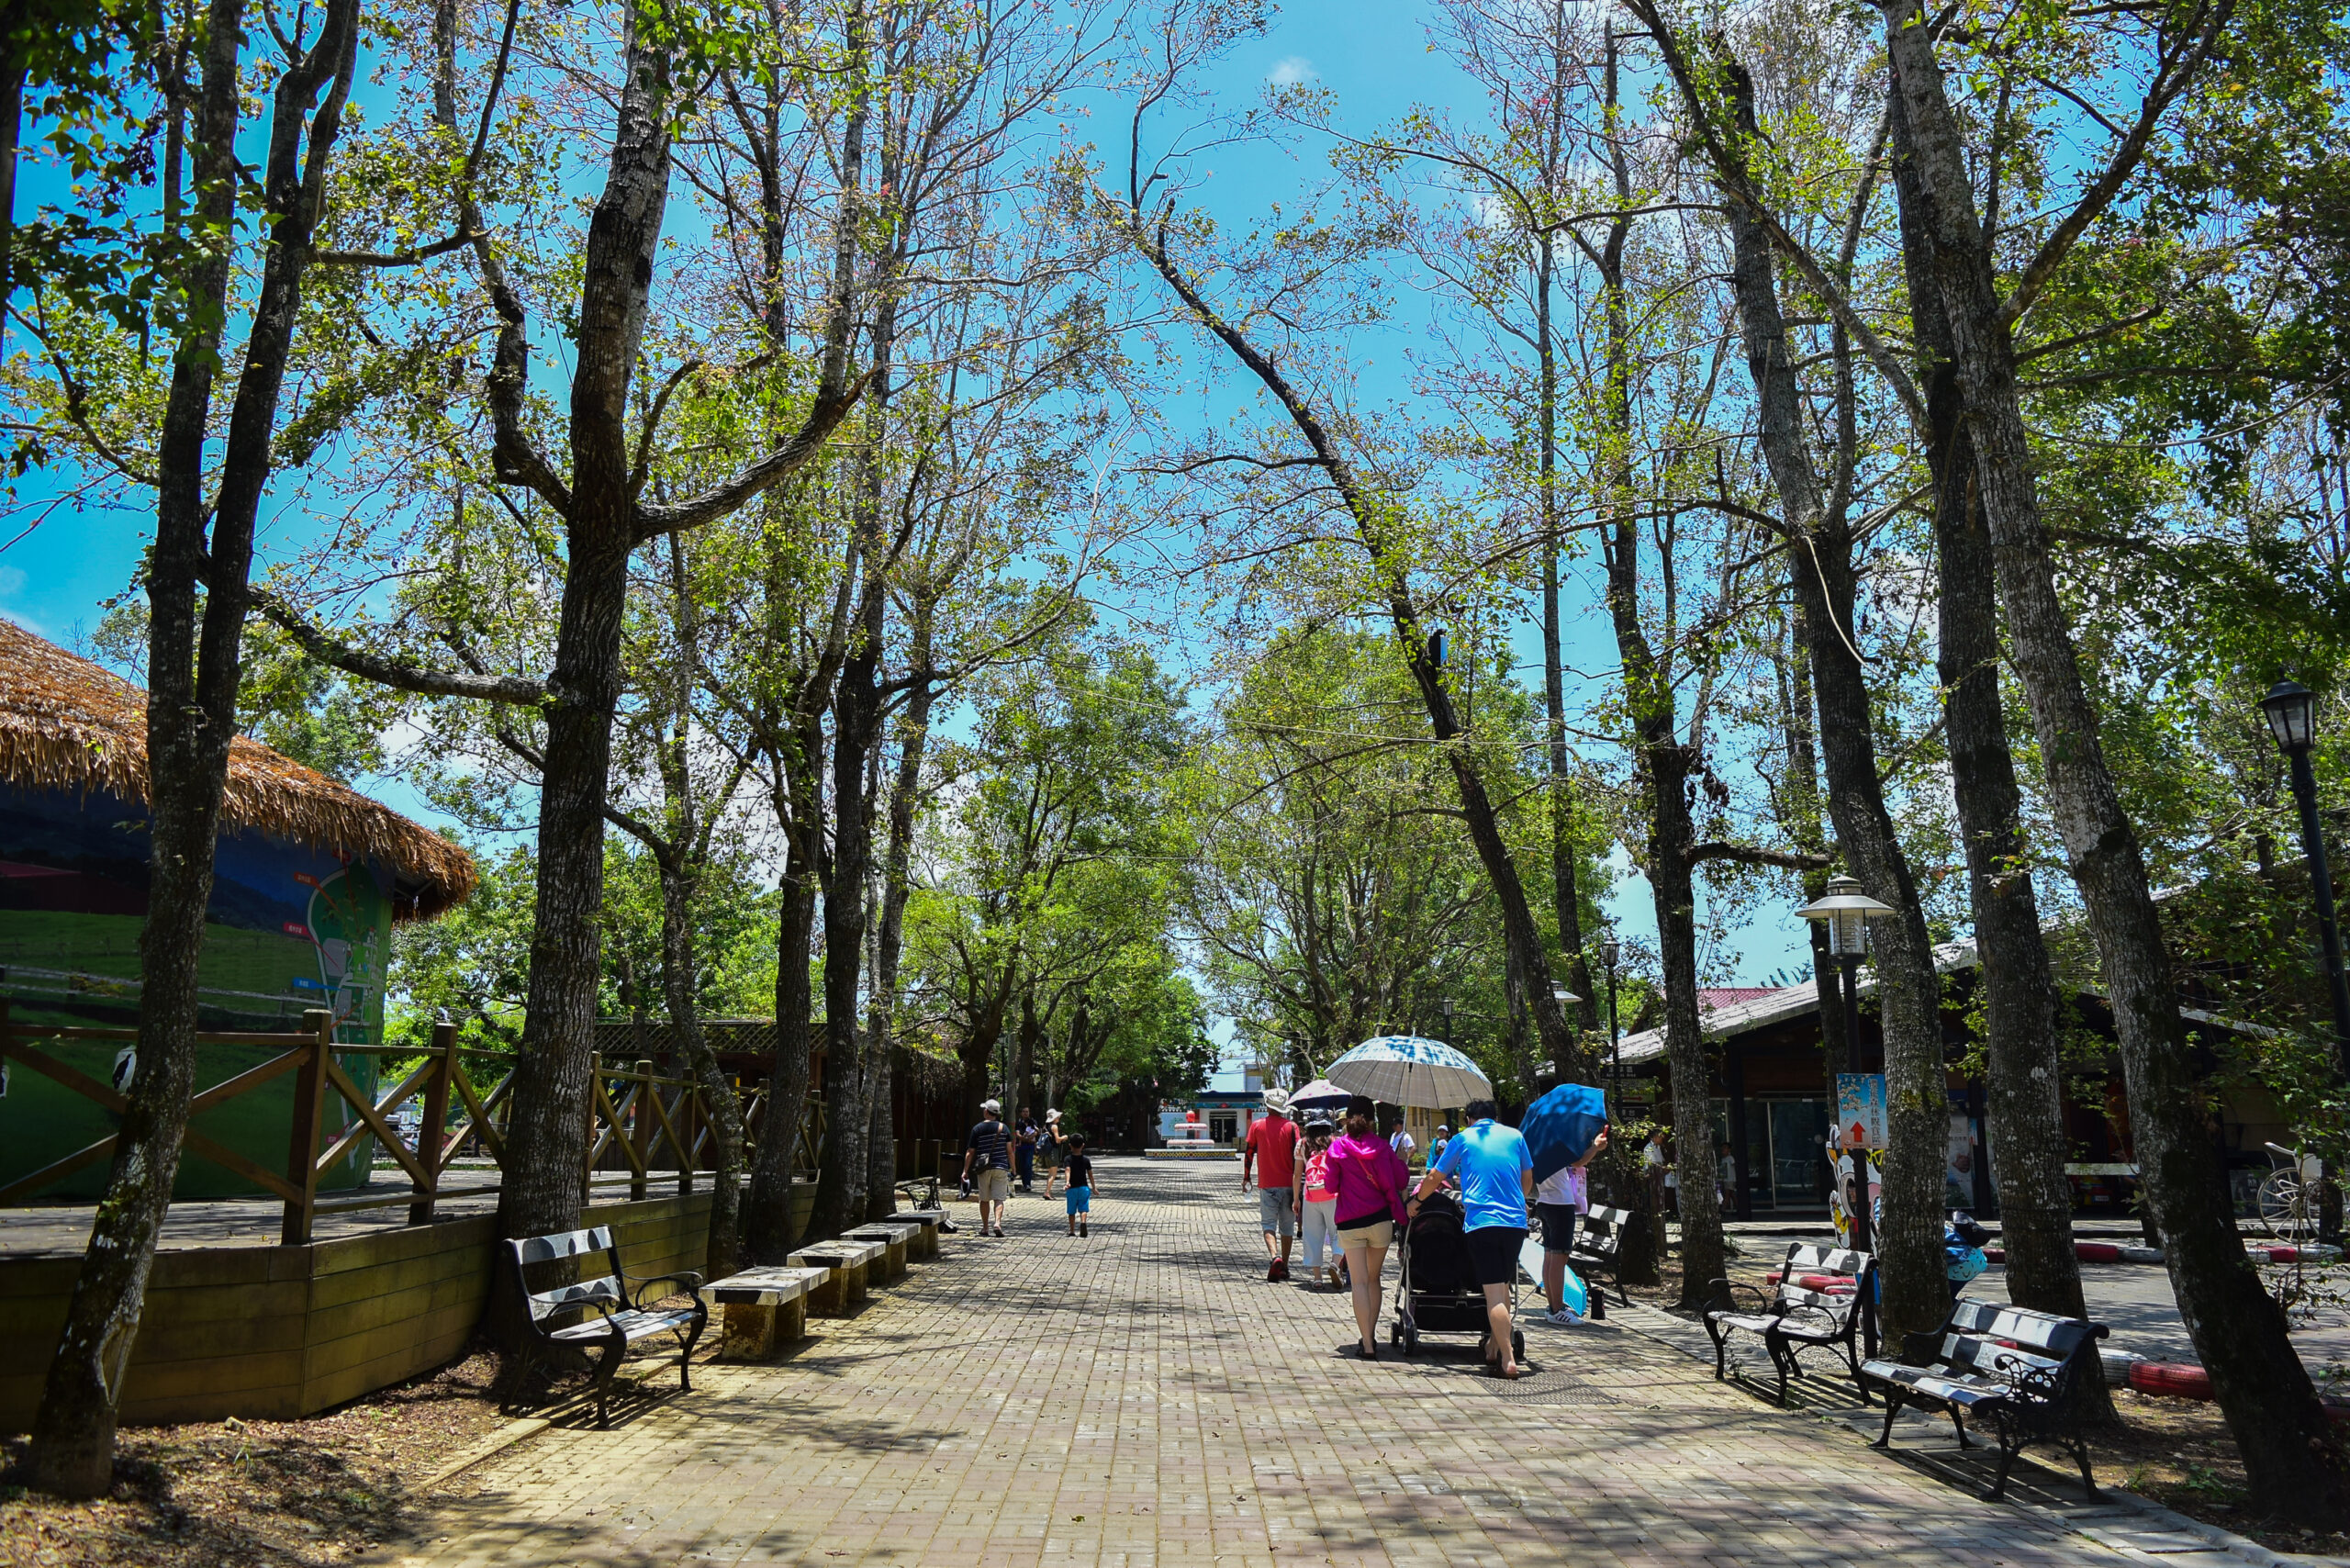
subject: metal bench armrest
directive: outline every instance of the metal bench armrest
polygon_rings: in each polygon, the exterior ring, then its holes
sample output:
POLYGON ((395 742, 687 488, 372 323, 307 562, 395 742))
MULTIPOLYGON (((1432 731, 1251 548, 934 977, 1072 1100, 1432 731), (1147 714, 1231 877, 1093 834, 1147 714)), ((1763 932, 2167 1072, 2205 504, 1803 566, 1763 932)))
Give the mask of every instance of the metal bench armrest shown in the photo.
POLYGON ((1707 1310, 1736 1312, 1740 1310, 1740 1294, 1752 1298, 1755 1311, 1761 1314, 1769 1314, 1773 1309, 1770 1299, 1754 1287, 1718 1277, 1710 1282, 1707 1288, 1707 1310))
POLYGON ((681 1271, 633 1281, 624 1280, 624 1283, 632 1282, 637 1286, 632 1301, 633 1305, 641 1310, 647 1308, 651 1303, 667 1295, 694 1295, 706 1282, 703 1275, 696 1271, 681 1271), (662 1293, 658 1297, 650 1290, 653 1285, 673 1281, 681 1283, 684 1289, 662 1293))

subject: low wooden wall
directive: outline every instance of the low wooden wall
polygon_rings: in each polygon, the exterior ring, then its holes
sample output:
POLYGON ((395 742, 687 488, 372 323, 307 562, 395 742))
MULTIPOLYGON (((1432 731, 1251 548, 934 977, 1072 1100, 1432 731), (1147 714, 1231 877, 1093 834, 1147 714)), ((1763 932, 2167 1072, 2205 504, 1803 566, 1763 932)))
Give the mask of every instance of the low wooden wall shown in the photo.
MULTIPOLYGON (((496 1236, 494 1216, 484 1215, 291 1247, 242 1247, 163 1251, 157 1255, 125 1391, 121 1419, 137 1425, 239 1417, 284 1419, 315 1413, 437 1367, 461 1351, 483 1316, 491 1285, 496 1236)), ((0 1257, 0 1432, 24 1431, 33 1417, 80 1263, 78 1256, 0 1257)), ((614 1226, 627 1271, 640 1277, 703 1267, 711 1193, 592 1205, 582 1223, 614 1226)))

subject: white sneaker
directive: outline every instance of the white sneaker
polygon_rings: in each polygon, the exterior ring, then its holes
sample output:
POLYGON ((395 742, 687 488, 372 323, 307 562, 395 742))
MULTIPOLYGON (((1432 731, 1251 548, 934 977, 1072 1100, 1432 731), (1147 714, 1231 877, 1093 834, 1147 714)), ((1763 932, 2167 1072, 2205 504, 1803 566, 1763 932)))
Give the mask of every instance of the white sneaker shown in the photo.
POLYGON ((1563 1307, 1559 1307, 1546 1315, 1546 1322, 1561 1327, 1572 1327, 1579 1325, 1583 1320, 1582 1316, 1563 1307))

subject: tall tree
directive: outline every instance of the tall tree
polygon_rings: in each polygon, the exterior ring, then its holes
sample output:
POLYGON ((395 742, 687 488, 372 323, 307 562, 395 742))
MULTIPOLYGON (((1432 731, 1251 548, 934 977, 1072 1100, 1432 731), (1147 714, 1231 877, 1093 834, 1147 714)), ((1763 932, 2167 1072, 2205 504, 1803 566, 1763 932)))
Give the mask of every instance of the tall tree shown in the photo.
POLYGON ((206 17, 194 138, 162 173, 191 191, 189 265, 173 283, 185 313, 155 449, 156 536, 144 577, 149 608, 147 735, 151 875, 142 938, 137 1074, 118 1131, 116 1150, 32 1432, 31 1473, 42 1488, 79 1497, 101 1494, 111 1483, 117 1404, 141 1317, 153 1250, 174 1182, 193 1091, 198 972, 238 700, 256 516, 273 474, 272 446, 332 162, 354 69, 362 24, 357 0, 330 0, 307 47, 281 37, 267 118, 257 232, 241 234, 246 172, 236 158, 250 72, 243 0, 215 0, 206 17), (207 457, 239 262, 260 272, 216 474, 207 457))
MULTIPOLYGON (((2106 761, 2050 552, 2019 383, 2013 328, 2129 181, 2169 109, 2210 61, 2236 8, 2231 0, 2210 0, 2165 17, 2147 39, 2152 75, 2133 109, 2097 118, 2115 133, 2080 197, 2058 215, 2002 297, 1994 241, 1977 205, 1966 138, 1950 100, 1931 20, 1910 0, 1893 0, 1883 7, 1895 85, 1894 149, 1916 176, 1898 189, 1930 260, 1974 449, 1973 468, 2010 642, 2044 765, 2049 804, 2098 948, 2129 1092, 2136 1154, 2180 1308, 2244 1459, 2255 1503, 2284 1517, 2333 1527, 2350 1515, 2350 1468, 2276 1306, 2245 1258, 2219 1176, 2197 1072, 2180 1019, 2173 968, 2139 842, 2106 761)), ((2098 27, 2137 27, 2136 17, 2117 17, 2098 27)))

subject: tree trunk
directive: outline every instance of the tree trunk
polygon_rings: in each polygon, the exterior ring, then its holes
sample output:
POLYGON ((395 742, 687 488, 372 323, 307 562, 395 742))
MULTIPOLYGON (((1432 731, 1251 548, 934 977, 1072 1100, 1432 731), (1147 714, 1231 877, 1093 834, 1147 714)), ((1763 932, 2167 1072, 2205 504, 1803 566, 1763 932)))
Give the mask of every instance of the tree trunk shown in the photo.
MULTIPOLYGON (((220 485, 208 513, 204 498, 205 454, 233 252, 225 243, 195 263, 185 280, 196 327, 177 350, 159 445, 157 532, 147 582, 151 613, 146 745, 151 826, 150 897, 142 934, 137 1070, 117 1134, 117 1148, 31 1433, 30 1470, 36 1485, 70 1496, 95 1496, 110 1485, 118 1400, 141 1318, 157 1238, 169 1206, 193 1094, 199 970, 236 707, 256 514, 270 476, 274 421, 299 315, 301 286, 355 59, 360 13, 354 0, 334 0, 313 46, 278 77, 263 184, 265 250, 259 294, 223 446, 220 485)), ((241 194, 235 162, 243 16, 241 0, 216 0, 209 12, 196 169, 198 218, 229 231, 241 194)))
MULTIPOLYGON (((1578 1029, 1586 1036, 1599 1029, 1596 994, 1583 938, 1577 875, 1574 812, 1564 708, 1560 556, 1564 545, 1558 486, 1559 384, 1552 321, 1556 236, 1546 230, 1540 240, 1536 285, 1539 419, 1539 476, 1544 531, 1542 566, 1544 667, 1552 891, 1560 952, 1569 989, 1579 997, 1575 1016, 1578 1029)), ((1562 1082, 1567 1081, 1572 1062, 1552 1060, 1562 1082)), ((1553 115, 1562 111, 1565 92, 1554 90, 1553 115)))
MULTIPOLYGON (((1999 685, 2000 656, 1992 547, 1975 498, 1973 449, 1930 252, 1917 223, 1921 199, 1899 96, 1890 95, 1906 268, 1930 427, 1928 448, 1940 586, 1938 666, 1956 809, 1966 859, 1985 1014, 1989 1143, 1998 1153, 1998 1186, 2009 1295, 2019 1305, 2071 1317, 2087 1316, 2071 1224, 2053 975, 2042 937, 1999 685)), ((2098 1394, 2108 1419, 2112 1406, 2100 1383, 2098 1394)))
MULTIPOLYGON (((570 409, 571 486, 566 561, 542 770, 536 907, 523 1037, 515 1070, 498 1210, 499 1234, 519 1237, 576 1229, 581 1206, 599 955, 604 823, 614 717, 622 684, 621 635, 639 516, 629 465, 628 392, 636 366, 666 198, 669 165, 667 55, 632 23, 608 176, 590 221, 585 252, 570 409)), ((500 358, 516 360, 528 349, 508 342, 500 358)))
MULTIPOLYGON (((1642 625, 1636 487, 1631 465, 1633 350, 1623 263, 1630 219, 1612 218, 1599 258, 1603 296, 1601 418, 1605 452, 1602 539, 1608 610, 1620 658, 1626 711, 1633 732, 1635 764, 1648 806, 1647 868, 1659 933, 1659 956, 1665 997, 1666 1064, 1671 1077, 1683 1271, 1680 1305, 1702 1306, 1724 1268, 1723 1235, 1715 1182, 1709 1073, 1698 1015, 1692 859, 1695 837, 1687 790, 1693 756, 1676 734, 1676 701, 1671 671, 1661 663, 1642 625)), ((1602 88, 1612 127, 1618 89, 1617 40, 1608 32, 1602 88)), ((1620 208, 1631 207, 1628 161, 1620 145, 1610 140, 1610 165, 1620 208)), ((1653 1210, 1659 1259, 1662 1260, 1661 1196, 1653 1210)))
MULTIPOLYGON (((1782 657, 1781 705, 1787 745, 1785 821, 1787 833, 1798 849, 1824 854, 1828 846, 1822 832, 1816 739, 1812 715, 1816 708, 1810 676, 1802 609, 1796 606, 1791 629, 1792 642, 1782 657)), ((1829 1105, 1836 1103, 1837 1076, 1846 1070, 1850 1057, 1841 996, 1824 922, 1807 922, 1814 988, 1823 1050, 1823 1089, 1829 1105)), ((1802 873, 1802 885, 1807 902, 1825 896, 1830 873, 1823 868, 1802 873)), ((1823 1165, 1829 1160, 1825 1148, 1821 1151, 1823 1165)))
MULTIPOLYGON (((776 1014, 777 1049, 744 1216, 744 1247, 750 1263, 780 1266, 799 1239, 791 1216, 794 1159, 811 1075, 812 992, 810 960, 816 906, 816 871, 797 823, 786 838, 788 857, 780 890, 776 1014)), ((813 758, 792 764, 812 770, 813 758)))
MULTIPOLYGON (((1780 311, 1768 230, 1740 194, 1749 185, 1742 168, 1719 170, 1734 253, 1732 279, 1750 372, 1756 388, 1762 444, 1795 546, 1791 574, 1808 644, 1830 811, 1844 857, 1869 892, 1892 905, 1895 914, 1876 922, 1871 936, 1885 1043, 1888 1133, 1883 1176, 1883 1215, 1874 1242, 1881 1265, 1883 1316, 1888 1335, 1930 1331, 1949 1314, 1942 1221, 1949 1113, 1940 1014, 1940 985, 1915 881, 1885 803, 1873 736, 1871 693, 1856 645, 1852 535, 1844 517, 1830 513, 1807 440, 1803 398, 1780 311)), ((1729 75, 1740 138, 1756 137, 1751 80, 1734 62, 1729 75)), ((1691 90, 1692 112, 1704 112, 1691 90)))
POLYGON ((1991 255, 1975 214, 1962 137, 1946 98, 1928 22, 1913 0, 1892 0, 1886 9, 1887 41, 1916 174, 1915 218, 1931 255, 1975 450, 1975 474, 2013 653, 2047 772, 2048 800, 2099 953, 2129 1093, 2135 1148, 2180 1312, 2244 1459, 2254 1506, 2319 1528, 2337 1528, 2350 1514, 2344 1452, 2288 1334, 2282 1311, 2262 1287, 2235 1229, 2206 1121, 2205 1096, 2181 1024, 2169 955, 2138 843, 2102 756, 2097 716, 2086 692, 2040 513, 2010 340, 2001 314, 1991 255))
POLYGON ((1318 414, 1276 364, 1209 303, 1165 247, 1163 230, 1154 241, 1137 210, 1138 239, 1146 257, 1200 322, 1274 396, 1338 494, 1354 525, 1357 540, 1378 578, 1398 649, 1421 694, 1434 734, 1455 779, 1460 814, 1494 893, 1511 964, 1548 1058, 1580 1077, 1584 1060, 1579 1043, 1551 992, 1550 968, 1518 871, 1445 681, 1445 675, 1429 657, 1426 628, 1388 541, 1388 502, 1368 491, 1318 414))
MULTIPOLYGON (((879 1104, 886 1118, 890 1102, 889 1053, 895 1038, 894 1017, 903 939, 903 914, 910 896, 912 844, 934 693, 929 669, 931 652, 931 614, 927 600, 916 600, 911 643, 912 681, 907 708, 900 725, 900 755, 890 797, 880 906, 875 945, 875 969, 869 1008, 868 1037, 875 1042, 880 1064, 879 1104)), ((875 1159, 870 1201, 873 1219, 895 1211, 896 1162, 893 1152, 886 1172, 875 1159)), ((894 1129, 884 1121, 872 1136, 877 1143, 894 1140, 894 1129)))
MULTIPOLYGON (((832 768, 834 812, 833 849, 825 863, 824 912, 825 949, 826 1135, 810 1225, 811 1234, 828 1238, 862 1222, 867 1202, 868 1114, 859 1002, 867 924, 865 893, 870 870, 873 802, 867 790, 867 762, 878 735, 878 681, 884 593, 877 577, 867 575, 856 640, 842 670, 836 700, 832 768)), ((867 548, 861 552, 868 575, 880 570, 880 556, 868 533, 867 548)))
POLYGON ((741 1104, 733 1084, 710 1047, 698 1019, 698 969, 692 935, 693 880, 673 859, 664 858, 659 868, 663 900, 665 998, 675 1040, 701 1088, 716 1145, 717 1167, 709 1222, 705 1272, 713 1279, 734 1273, 741 1256, 739 1222, 745 1135, 741 1104))

